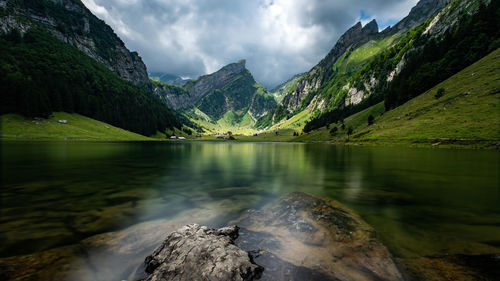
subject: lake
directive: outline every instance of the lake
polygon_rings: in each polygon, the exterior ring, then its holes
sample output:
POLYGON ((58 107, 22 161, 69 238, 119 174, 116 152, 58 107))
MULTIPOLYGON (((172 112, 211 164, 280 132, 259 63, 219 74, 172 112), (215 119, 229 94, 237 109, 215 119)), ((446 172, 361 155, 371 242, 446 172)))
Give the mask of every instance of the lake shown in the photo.
MULTIPOLYGON (((500 151, 488 151, 335 146, 326 144, 274 143, 182 142, 95 143, 47 142, 3 142, 1 149, 1 178, 0 258, 10 262, 20 256, 63 249, 79 244, 80 249, 103 240, 95 239, 113 231, 159 229, 154 225, 175 226, 197 222, 213 227, 221 226, 238 217, 247 210, 261 207, 292 191, 301 191, 337 200, 355 211, 376 230, 379 236, 395 257, 404 258, 460 254, 500 254, 500 151)), ((79 255, 71 250, 63 264, 71 264, 72 269, 82 271, 77 279, 91 271, 104 270, 98 266, 106 266, 107 276, 127 276, 128 272, 119 272, 120 263, 109 264, 97 263, 83 271, 70 257, 79 255)), ((144 239, 157 246, 166 233, 154 237, 136 236, 134 241, 144 239)), ((142 261, 145 256, 140 253, 136 260, 142 261)))

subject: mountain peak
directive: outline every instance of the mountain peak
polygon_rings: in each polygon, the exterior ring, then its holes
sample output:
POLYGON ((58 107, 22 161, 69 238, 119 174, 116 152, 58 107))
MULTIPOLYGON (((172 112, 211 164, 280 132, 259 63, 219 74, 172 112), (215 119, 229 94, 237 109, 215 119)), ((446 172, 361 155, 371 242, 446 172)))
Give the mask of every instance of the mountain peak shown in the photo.
POLYGON ((246 61, 245 59, 242 59, 238 61, 237 64, 242 64, 243 66, 244 67, 245 67, 246 61))
POLYGON ((371 21, 362 28, 362 29, 364 32, 369 34, 378 33, 379 28, 378 24, 374 18, 372 21, 371 21))
POLYGON ((246 60, 242 59, 235 63, 231 63, 223 67, 215 73, 220 73, 224 75, 224 76, 229 75, 236 74, 236 75, 246 70, 245 66, 246 62, 246 60))

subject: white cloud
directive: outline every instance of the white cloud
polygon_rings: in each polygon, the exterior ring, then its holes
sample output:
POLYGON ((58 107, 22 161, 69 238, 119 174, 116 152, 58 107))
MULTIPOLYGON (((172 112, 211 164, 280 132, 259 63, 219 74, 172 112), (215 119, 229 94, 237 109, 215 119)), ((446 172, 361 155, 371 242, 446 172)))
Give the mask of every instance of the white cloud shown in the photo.
POLYGON ((406 15, 418 0, 297 0, 293 1, 287 0, 155 0, 145 1, 133 0, 83 0, 84 4, 97 16, 110 25, 131 49, 138 51, 150 71, 170 73, 192 78, 215 71, 226 64, 242 59, 247 59, 247 66, 258 81, 272 87, 297 73, 307 71, 326 55, 340 35, 359 20, 368 21, 360 16, 362 12, 382 23, 392 23, 406 15))

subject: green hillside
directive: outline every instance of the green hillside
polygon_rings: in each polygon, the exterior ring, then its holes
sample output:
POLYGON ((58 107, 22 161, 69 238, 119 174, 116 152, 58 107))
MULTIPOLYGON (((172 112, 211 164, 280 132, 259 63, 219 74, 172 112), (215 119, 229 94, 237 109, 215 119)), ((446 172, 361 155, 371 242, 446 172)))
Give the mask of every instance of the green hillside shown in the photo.
POLYGON ((23 37, 16 31, 0 37, 0 89, 2 100, 0 107, 0 114, 15 113, 31 117, 47 117, 53 112, 61 111, 78 113, 140 134, 151 135, 159 131, 163 131, 167 128, 180 127, 179 123, 169 109, 157 98, 153 94, 142 88, 133 85, 127 82, 98 62, 71 46, 59 40, 41 28, 31 28, 23 37))
POLYGON ((353 115, 344 120, 344 130, 341 122, 335 123, 301 136, 297 140, 305 141, 316 140, 355 143, 422 145, 458 145, 489 146, 500 141, 500 48, 467 68, 417 97, 390 111, 385 112, 383 103, 378 104, 353 115), (374 118, 373 125, 368 125, 368 118, 371 114, 374 118), (346 136, 349 128, 354 129, 350 137, 346 136), (336 127, 337 133, 330 133, 336 127), (438 92, 443 93, 439 98, 438 92))
POLYGON ((73 114, 62 112, 55 112, 48 118, 29 118, 16 114, 8 114, 0 116, 0 136, 2 140, 72 140, 105 141, 128 141, 132 140, 143 141, 152 139, 90 118, 74 113, 73 114), (67 124, 62 124, 57 121, 66 120, 67 124))

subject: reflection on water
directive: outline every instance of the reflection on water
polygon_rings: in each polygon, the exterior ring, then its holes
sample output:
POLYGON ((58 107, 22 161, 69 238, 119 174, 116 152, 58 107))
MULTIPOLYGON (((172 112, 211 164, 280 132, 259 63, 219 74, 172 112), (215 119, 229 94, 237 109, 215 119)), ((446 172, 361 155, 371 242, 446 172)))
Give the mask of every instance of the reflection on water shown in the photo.
POLYGON ((0 232, 0 258, 28 254, 86 241, 83 245, 98 243, 97 234, 122 229, 142 222, 142 229, 157 233, 134 238, 147 244, 146 251, 160 241, 166 231, 177 225, 194 222, 200 222, 215 227, 234 219, 247 209, 260 207, 291 191, 302 191, 335 199, 357 211, 374 228, 396 256, 407 257, 452 253, 500 253, 500 153, 496 151, 468 151, 389 148, 356 148, 317 144, 233 143, 188 142, 184 143, 64 143, 2 143, 1 168, 2 178, 0 232))

